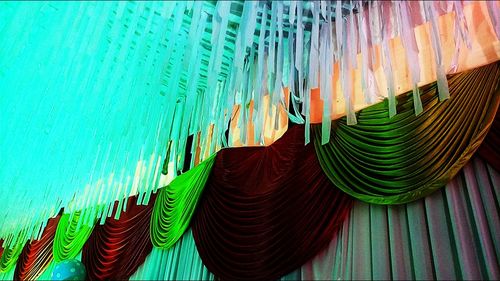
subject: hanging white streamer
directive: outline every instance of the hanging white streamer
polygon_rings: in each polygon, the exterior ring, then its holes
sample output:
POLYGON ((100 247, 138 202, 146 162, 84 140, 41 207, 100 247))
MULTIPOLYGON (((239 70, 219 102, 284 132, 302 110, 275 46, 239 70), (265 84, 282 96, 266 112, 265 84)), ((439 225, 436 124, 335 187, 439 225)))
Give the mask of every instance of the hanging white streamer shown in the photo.
POLYGON ((418 56, 419 52, 413 28, 414 28, 410 12, 409 11, 409 6, 408 2, 393 1, 393 5, 399 9, 396 15, 399 19, 401 37, 403 46, 405 50, 406 58, 410 73, 413 89, 412 88, 415 114, 417 115, 421 113, 423 109, 420 97, 420 91, 418 85, 420 81, 420 65, 418 56))
MULTIPOLYGON (((81 211, 84 223, 91 223, 97 216, 102 223, 113 211, 113 201, 118 200, 118 209, 125 209, 128 196, 139 195, 139 204, 145 204, 152 193, 182 170, 186 152, 201 159, 223 146, 233 143, 225 138, 227 128, 237 125, 243 143, 247 142, 248 122, 254 122, 254 142, 263 144, 265 127, 274 119, 274 129, 280 128, 282 109, 294 123, 306 122, 306 142, 310 141, 311 89, 319 87, 323 104, 323 143, 329 139, 333 102, 340 93, 332 84, 333 62, 340 64, 340 88, 345 101, 348 124, 355 124, 353 73, 359 68, 361 73, 361 86, 366 103, 374 103, 379 96, 374 66, 380 50, 389 93, 390 116, 396 114, 395 89, 389 41, 400 34, 408 63, 417 114, 421 111, 417 86, 420 80, 419 50, 415 40, 413 15, 420 12, 424 23, 430 21, 432 42, 436 61, 439 93, 442 100, 448 95, 437 17, 442 13, 455 12, 455 53, 452 58, 451 71, 458 70, 461 41, 472 47, 462 1, 435 3, 384 2, 346 1, 285 2, 251 1, 240 3, 227 1, 209 2, 107 2, 90 5, 79 3, 36 3, 29 7, 21 3, 0 4, 0 27, 4 43, 0 49, 0 82, 6 94, 1 97, 2 110, 0 117, 20 122, 4 122, 0 145, 6 152, 2 151, 0 179, 16 193, 2 192, 13 206, 26 201, 26 211, 14 206, 1 212, 0 236, 14 240, 16 235, 38 236, 46 219, 55 215, 62 206, 69 212, 81 211), (35 162, 31 177, 38 179, 40 187, 33 195, 22 172, 27 165, 23 161, 35 162), (284 99, 283 86, 290 90, 290 107, 284 99), (193 145, 186 149, 186 139, 193 134, 193 145), (68 149, 78 148, 81 143, 86 144, 69 157, 68 149), (76 132, 64 138, 52 132, 76 132), (33 139, 41 140, 32 150, 28 149, 33 139), (232 124, 236 106, 238 124, 232 124), (268 98, 269 102, 265 109, 262 102, 268 98), (81 117, 72 119, 68 112, 81 117), (250 105, 253 100, 253 112, 250 116, 250 105), (51 18, 58 18, 58 23, 52 23, 51 18), (43 206, 38 202, 51 201, 43 206)), ((487 6, 497 37, 499 30, 499 2, 488 2, 487 6)))
POLYGON ((444 64, 442 56, 441 40, 439 33, 439 27, 437 19, 437 15, 434 6, 434 2, 423 2, 426 18, 430 19, 431 25, 431 40, 434 53, 435 57, 436 67, 437 83, 439 98, 441 101, 449 98, 449 93, 448 82, 444 68, 444 64))

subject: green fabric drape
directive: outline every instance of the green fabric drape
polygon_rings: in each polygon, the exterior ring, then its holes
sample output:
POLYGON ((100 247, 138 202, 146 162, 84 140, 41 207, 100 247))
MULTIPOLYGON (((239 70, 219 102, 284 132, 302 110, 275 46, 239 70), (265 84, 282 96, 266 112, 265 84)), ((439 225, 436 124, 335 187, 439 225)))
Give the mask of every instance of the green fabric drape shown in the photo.
POLYGON ((447 101, 439 102, 435 83, 424 87, 421 98, 424 106, 424 112, 415 117, 411 93, 398 97, 398 114, 392 118, 388 117, 388 102, 381 103, 360 111, 357 118, 359 124, 348 127, 346 117, 332 123, 332 137, 327 144, 321 146, 321 125, 314 128, 314 142, 317 155, 323 169, 331 181, 343 191, 360 200, 371 203, 384 204, 397 204, 409 202, 425 196, 446 184, 468 160, 483 140, 494 118, 499 102, 500 66, 496 63, 453 76, 449 80, 449 86, 452 97, 447 101))
POLYGON ((9 271, 5 272, 0 272, 0 279, 1 281, 5 280, 8 281, 6 280, 10 281, 13 280, 13 276, 14 274, 15 268, 11 268, 9 271))
POLYGON ((94 228, 81 222, 84 218, 79 211, 72 215, 68 214, 64 214, 61 218, 58 224, 54 240, 53 251, 54 260, 57 262, 68 259, 73 259, 80 253, 85 243, 91 234, 93 229, 94 228))
POLYGON ((153 245, 160 248, 166 249, 171 247, 182 235, 188 227, 211 170, 215 159, 215 154, 194 168, 174 179, 170 184, 159 191, 151 219, 150 234, 153 245))
POLYGON ((23 235, 20 235, 17 242, 9 247, 5 248, 1 257, 0 258, 0 273, 4 273, 8 272, 15 267, 15 266, 17 262, 18 258, 22 251, 26 242, 23 235))

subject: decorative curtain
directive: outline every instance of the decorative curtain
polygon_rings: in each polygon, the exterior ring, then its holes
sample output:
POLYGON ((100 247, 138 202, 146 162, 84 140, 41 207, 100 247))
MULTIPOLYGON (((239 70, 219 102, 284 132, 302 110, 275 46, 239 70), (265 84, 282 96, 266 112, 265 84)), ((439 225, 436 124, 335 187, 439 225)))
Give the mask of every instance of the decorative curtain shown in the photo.
POLYGON ((8 272, 15 267, 17 261, 19 256, 21 253, 25 245, 26 241, 20 237, 18 237, 17 241, 13 242, 10 246, 3 249, 3 252, 1 257, 0 258, 0 273, 4 273, 8 272))
POLYGON ((58 216, 49 220, 39 240, 31 241, 26 244, 18 258, 13 277, 14 280, 33 280, 38 278, 45 270, 49 265, 53 259, 52 248, 57 226, 61 216, 58 216))
POLYGON ((203 263, 199 255, 194 242, 191 229, 188 229, 177 242, 171 247, 167 249, 163 249, 154 247, 152 251, 148 256, 144 262, 130 278, 130 280, 214 280, 214 275, 210 273, 203 263))
POLYGON ((388 103, 383 103, 372 106, 359 112, 357 125, 348 126, 346 117, 335 121, 332 127, 333 135, 327 144, 321 145, 321 129, 316 127, 314 144, 322 168, 334 185, 350 195, 362 201, 381 204, 394 204, 410 202, 427 195, 444 185, 456 174, 472 155, 481 143, 493 121, 500 101, 500 65, 496 63, 456 75, 450 78, 448 85, 453 98, 445 102, 438 102, 437 85, 433 84, 423 88, 422 103, 425 111, 415 117, 411 95, 398 97, 398 115, 391 118, 387 117, 388 103))
MULTIPOLYGON (((54 240, 53 251, 54 260, 57 262, 64 260, 75 258, 81 251, 85 243, 94 229, 83 222, 84 218, 79 211, 74 213, 62 215, 58 224, 54 240)), ((95 222, 94 218, 90 219, 95 222)))
MULTIPOLYGON (((215 280, 216 278, 204 265, 199 255, 193 238, 191 229, 188 229, 179 240, 179 241, 167 250, 154 247, 152 251, 145 261, 130 278, 129 280, 215 280)), ((301 268, 280 278, 280 280, 300 280, 301 276, 301 268)))
POLYGON ((52 260, 52 261, 40 275, 36 280, 44 281, 45 280, 53 280, 52 275, 52 273, 57 263, 55 260, 52 260))
POLYGON ((4 280, 9 281, 13 280, 14 276, 14 268, 12 268, 8 271, 4 272, 0 272, 0 280, 4 280))
POLYGON ((425 198, 411 203, 392 206, 383 206, 356 202, 349 217, 344 223, 339 235, 334 238, 327 249, 302 267, 302 280, 364 280, 368 279, 377 280, 500 280, 500 221, 499 217, 500 189, 500 174, 485 163, 482 159, 475 157, 446 187, 425 198))
MULTIPOLYGON (((242 246, 248 245, 248 241, 243 240, 245 239, 243 232, 238 232, 238 227, 246 231, 244 234, 252 233, 252 227, 256 229, 257 235, 261 234, 267 236, 268 234, 267 229, 272 229, 270 224, 266 225, 264 220, 264 222, 259 221, 252 225, 252 219, 256 218, 259 220, 273 213, 273 211, 264 210, 262 217, 258 213, 254 216, 250 213, 259 208, 253 208, 252 201, 243 202, 248 206, 241 207, 239 210, 239 206, 231 206, 232 202, 239 202, 230 197, 236 192, 236 199, 248 198, 255 200, 260 198, 257 197, 261 196, 270 204, 274 206, 287 205, 294 201, 297 207, 297 203, 292 199, 299 196, 294 195, 293 192, 288 194, 291 198, 287 198, 288 201, 283 201, 279 192, 281 186, 288 186, 292 182, 299 185, 308 186, 307 181, 312 182, 313 190, 316 184, 311 179, 301 179, 293 178, 297 175, 290 175, 295 171, 303 177, 311 172, 303 167, 307 167, 312 170, 313 178, 315 173, 322 175, 321 169, 319 172, 315 172, 314 166, 319 167, 315 157, 310 157, 310 155, 314 155, 314 150, 311 145, 303 146, 303 141, 301 131, 304 129, 300 126, 295 126, 290 129, 283 137, 272 146, 264 148, 253 147, 249 148, 223 149, 217 156, 210 158, 201 164, 195 169, 178 178, 171 183, 171 186, 162 190, 181 191, 191 190, 191 186, 195 192, 190 196, 180 197, 173 196, 172 198, 191 198, 191 200, 197 201, 201 192, 200 187, 201 189, 206 181, 207 186, 207 190, 205 194, 209 194, 209 200, 214 200, 216 204, 211 204, 210 207, 216 210, 230 210, 221 216, 218 214, 221 221, 230 221, 234 220, 232 227, 237 230, 234 232, 244 237, 237 241, 244 241, 240 244, 236 244, 236 249, 233 260, 242 261, 241 256, 238 256, 239 252, 236 252, 241 248, 245 248, 242 246), (217 196, 218 194, 212 190, 222 190, 218 192, 223 196, 217 196), (243 154, 245 161, 238 161, 243 154), (262 178, 252 177, 253 174, 262 176, 262 178), (224 198, 229 198, 229 202, 224 202, 224 198), (244 182, 243 185, 237 185, 237 182, 244 182), (208 176, 211 170, 213 172, 212 176, 208 176), (246 182, 240 180, 243 178, 247 179, 246 182), (250 182, 247 178, 255 179, 250 182), (269 166, 273 166, 273 169, 269 169, 269 166), (217 208, 217 206, 222 206, 222 208, 217 208), (239 215, 244 212, 244 216, 239 215), (237 221, 239 220, 243 221, 243 223, 237 221), (256 185, 256 189, 252 188, 256 185), (223 197, 223 201, 219 199, 223 197), (299 158, 303 161, 298 161, 299 158), (186 186, 190 186, 187 189, 186 186), (228 191, 224 189, 230 189, 228 191), (283 204, 280 200, 284 202, 283 204), (250 216, 250 221, 248 216, 250 216)), ((139 237, 143 237, 141 241, 145 240, 149 242, 147 234, 150 228, 148 224, 149 220, 152 219, 153 206, 156 202, 156 198, 155 195, 146 207, 137 205, 137 202, 141 202, 148 201, 144 198, 134 197, 129 198, 123 209, 128 210, 127 212, 121 214, 121 218, 117 221, 116 219, 120 214, 118 213, 122 208, 118 206, 122 203, 117 201, 113 207, 103 213, 110 212, 101 216, 104 217, 110 216, 115 218, 107 218, 105 226, 98 226, 97 228, 107 228, 106 232, 101 229, 96 231, 101 233, 96 235, 101 238, 100 243, 105 240, 108 241, 113 241, 113 243, 105 243, 105 246, 99 245, 99 242, 93 244, 93 248, 96 253, 100 252, 99 249, 108 247, 113 253, 106 256, 101 260, 108 260, 101 263, 105 264, 115 259, 121 262, 126 263, 123 259, 132 256, 132 259, 138 262, 130 267, 130 264, 122 265, 122 269, 125 267, 136 268, 140 265, 149 251, 144 249, 142 246, 134 247, 130 243, 132 235, 116 237, 116 233, 131 232, 135 232, 139 237), (139 227, 132 221, 138 219, 146 222, 139 227), (123 248, 122 245, 126 245, 123 248), (135 259, 133 257, 139 257, 135 259)), ((13 273, 15 277, 24 278, 18 276, 29 276, 26 278, 35 278, 40 275, 45 271, 45 275, 49 274, 46 269, 49 265, 52 258, 52 254, 46 254, 47 250, 52 252, 52 246, 47 246, 47 243, 43 244, 30 243, 25 245, 16 268, 15 272, 13 273)), ((88 230, 82 234, 78 233, 74 235, 70 233, 74 233, 80 224, 81 228, 85 218, 80 217, 78 212, 71 215, 66 214, 58 223, 53 223, 53 220, 49 221, 47 228, 43 231, 42 241, 47 236, 46 232, 57 224, 57 230, 52 231, 57 238, 62 243, 57 252, 62 252, 62 255, 76 255, 78 252, 78 243, 74 244, 70 242, 79 240, 70 238, 82 235, 88 235, 90 231, 88 230), (71 246, 66 247, 64 245, 66 244, 71 246), (62 234, 70 235, 66 237, 62 234), (60 233, 59 238, 57 233, 60 233)), ((483 267, 492 268, 493 272, 487 271, 483 271, 481 276, 496 276, 497 272, 496 268, 489 266, 495 261, 494 259, 497 255, 499 242, 494 238, 488 238, 487 235, 483 235, 483 233, 487 233, 489 229, 495 226, 495 219, 498 220, 498 218, 483 218, 479 217, 479 219, 486 220, 491 224, 487 226, 480 224, 480 234, 479 238, 483 247, 484 253, 478 255, 477 259, 484 261, 486 265, 480 265, 483 267), (492 245, 495 247, 495 253, 490 249, 492 245)), ((482 172, 487 171, 490 175, 483 174, 481 178, 488 179, 494 187, 499 181, 498 173, 493 168, 484 168, 482 172)), ((221 228, 223 230, 215 229, 221 225, 219 224, 214 228, 210 226, 204 226, 209 230, 205 233, 216 233, 217 230, 226 241, 234 241, 236 236, 228 236, 224 231, 225 227, 221 228)), ((89 268, 89 275, 91 279, 96 278, 107 278, 111 276, 115 276, 116 272, 110 273, 115 275, 106 276, 104 272, 104 277, 95 277, 105 271, 102 267, 96 266, 89 268)), ((394 230, 391 230, 385 233, 389 240, 393 239, 402 239, 400 233, 394 230)), ((264 245, 268 244, 277 245, 278 249, 283 240, 276 242, 271 230, 270 240, 262 240, 264 245)), ((498 188, 492 188, 493 192, 482 196, 484 197, 489 198, 494 198, 498 204, 498 188)), ((215 272, 218 277, 224 278, 231 278, 238 275, 235 274, 248 274, 246 273, 229 273, 235 275, 228 277, 228 274, 223 268, 222 273, 215 272)), ((298 274, 309 274, 307 269, 303 269, 294 272, 283 278, 292 278, 298 274)), ((491 206, 496 206, 490 202, 489 207, 485 205, 486 207, 485 213, 488 213, 499 211, 491 206)), ((395 226, 393 227, 399 227, 404 224, 399 221, 394 217, 391 221, 395 226)), ((266 268, 265 267, 259 267, 254 271, 264 270, 261 276, 270 275, 275 273, 265 272, 266 268)), ((273 217, 270 217, 269 221, 273 222, 274 226, 276 221, 280 221, 279 214, 273 217)), ((272 257, 274 253, 263 247, 262 251, 272 257)), ((427 98, 424 94, 423 99, 424 109, 429 100, 433 98, 427 98)), ((309 232, 312 224, 310 219, 304 218, 303 222, 310 223, 309 228, 309 232)), ((390 256, 399 255, 403 255, 395 249, 396 253, 390 252, 390 256)), ((301 220, 299 215, 293 217, 300 225, 301 220)), ((294 243, 298 245, 304 245, 298 242, 292 241, 286 245, 290 246, 294 243)), ((134 271, 124 272, 125 278, 131 275, 134 271)), ((198 239, 196 242, 202 241, 202 247, 206 247, 205 241, 198 239)), ((491 75, 498 75, 498 71, 490 71, 491 75)), ((308 202, 312 202, 313 199, 309 199, 306 197, 301 197, 308 202)), ((463 173, 473 173, 467 170, 469 168, 465 167, 463 173)), ((397 269, 396 271, 403 267, 401 264, 396 264, 397 269)), ((9 249, 8 248, 5 256, 7 260, 10 256, 8 253, 9 249)), ((218 240, 209 237, 208 242, 216 241, 218 240)), ((286 229, 286 219, 285 222, 281 228, 282 229, 286 229)), ((54 252, 55 254, 57 246, 54 240, 54 252)), ((488 83, 483 81, 483 86, 487 88, 488 83)), ((363 222, 362 225, 371 225, 372 223, 363 222)), ((414 270, 412 274, 416 276, 420 275, 414 270)), ((307 213, 307 208, 298 208, 307 213)), ((455 95, 453 95, 451 100, 447 102, 450 103, 454 100, 455 95)), ((319 204, 311 203, 311 206, 320 206, 319 204)), ((276 237, 280 238, 281 233, 277 232, 276 237)), ((182 192, 178 193, 174 192, 170 192, 170 194, 182 194, 182 192)), ((87 263, 91 255, 87 253, 87 263)), ((335 187, 330 186, 329 190, 335 190, 335 187)), ((274 277, 278 278, 284 274, 282 273, 274 277)), ((296 224, 293 229, 298 233, 296 224)), ((201 206, 206 199, 207 198, 203 197, 201 206)), ((414 255, 415 250, 408 250, 414 255)), ((450 86, 453 86, 452 79, 450 81, 450 86)), ((92 237, 87 244, 92 243, 92 237)), ((255 247, 251 247, 258 250, 259 245, 255 247)), ((205 263, 207 258, 202 256, 205 263)), ((361 115, 367 110, 364 110, 359 114, 361 115)), ((311 191, 312 193, 311 198, 316 193, 311 191)), ((287 269, 287 273, 294 269, 287 269)), ((195 226, 195 239, 197 231, 195 226)), ((263 206, 267 204, 257 203, 263 206)), ((87 211, 87 215, 93 213, 87 211)), ((134 245, 141 243, 136 241, 134 245)), ((473 183, 468 182, 467 184, 472 185, 473 183)), ((208 214, 213 211, 209 209, 208 214)), ((212 249, 223 249, 218 247, 212 249)), ((274 258, 270 258, 270 260, 277 260, 274 258)), ((411 266, 407 266, 407 268, 414 268, 411 266)), ((198 219, 195 217, 195 224, 198 219)), ((323 194, 320 189, 318 189, 321 194, 323 194)), ((375 216, 370 214, 370 218, 375 216)), ((376 233, 376 229, 371 232, 376 233)), ((251 255, 242 251, 244 254, 251 255)), ((486 69, 491 66, 485 67, 483 68, 486 69)), ((228 235, 234 235, 232 232, 228 235)), ((480 212, 477 216, 481 216, 480 212)), ((192 258, 194 263, 194 255, 192 258)), ((210 268, 210 264, 206 266, 210 268)), ((474 173, 479 173, 476 170, 474 173)), ((166 201, 169 201, 167 196, 166 201)), ((324 196, 321 198, 328 198, 324 196)), ((232 250, 230 247, 228 251, 232 250)), ((468 257, 472 259, 475 257, 468 257)), ((433 262, 437 260, 434 258, 433 262)), ((311 247, 314 248, 315 244, 311 247)), ((418 258, 411 256, 415 259, 418 258)), ((9 262, 13 265, 12 261, 9 262)), ((363 124, 359 124, 360 127, 363 124)), ((459 209, 457 212, 461 212, 459 209)), ((209 217, 206 214, 205 217, 209 217)), ((408 225, 411 223, 405 223, 408 225)), ((95 230, 93 236, 95 236, 95 230)), ((282 245, 281 248, 285 248, 282 245)), ((161 256, 163 254, 157 254, 161 256)), ((91 218, 86 218, 88 220, 91 218)), ((351 225, 350 228, 354 226, 351 225)), ((2 259, 4 258, 2 254, 2 259)), ((346 274, 345 272, 341 274, 346 274)))
MULTIPOLYGON (((293 272, 281 278, 283 280, 338 280, 353 279, 357 280, 370 279, 380 280, 387 279, 412 279, 425 280, 430 279, 451 280, 462 279, 489 280, 499 279, 500 239, 494 234, 500 231, 499 207, 500 203, 500 174, 489 166, 482 158, 474 157, 446 187, 425 198, 411 203, 392 206, 384 206, 356 202, 340 231, 332 240, 327 249, 293 272)), ((131 278, 133 280, 210 280, 214 278, 202 264, 194 243, 190 229, 170 250, 154 249, 143 264, 131 278)))
MULTIPOLYGON (((0 239, 4 240, 0 263, 0 273, 20 278, 36 278, 48 267, 53 254, 59 260, 76 256, 84 241, 82 259, 88 268, 90 278, 128 278, 152 250, 149 233, 157 246, 170 247, 181 237, 193 217, 193 238, 205 265, 220 278, 276 278, 296 268, 327 245, 350 209, 351 199, 337 188, 361 200, 387 204, 404 203, 424 196, 445 184, 468 160, 488 131, 498 106, 499 64, 492 65, 446 79, 446 75, 499 60, 500 2, 424 1, 336 1, 294 1, 60 2, 0 2, 0 84, 7 94, 0 96, 0 121, 0 148, 0 192, 4 206, 0 210, 0 239), (184 170, 187 154, 192 153, 190 167, 235 141, 238 145, 271 143, 288 125, 288 119, 306 126, 296 126, 269 148, 226 149, 191 173, 193 182, 184 182, 188 173, 160 192, 161 200, 154 208, 150 196, 184 170), (56 231, 53 219, 46 228, 47 218, 55 216, 63 207, 66 215, 56 231), (315 151, 310 143, 310 124, 321 123, 313 132, 315 151), (421 97, 419 86, 436 80, 435 85, 426 86, 421 97), (226 135, 229 128, 240 137, 233 139, 226 135), (355 114, 359 110, 384 99, 382 103, 355 114), (396 97, 409 89, 413 93, 396 97), (93 221, 102 222, 92 230, 93 221), (190 148, 185 140, 192 136, 190 148)), ((483 222, 467 222, 480 228, 481 249, 485 249, 475 276, 498 277, 496 269, 488 270, 498 256, 498 240, 486 238, 491 217, 477 217, 483 222), (495 254, 487 246, 495 245, 495 254)), ((481 152, 497 170, 497 133, 494 129, 481 152)), ((471 260, 470 250, 454 250, 471 260)), ((397 250, 391 258, 400 269, 397 250)), ((470 271, 469 262, 459 264, 470 271)), ((499 211, 490 206, 487 213, 499 211)), ((490 176, 497 183, 498 175, 490 176)))
MULTIPOLYGON (((60 262, 58 262, 54 259, 52 259, 52 260, 37 278, 32 280, 38 280, 42 281, 47 280, 53 280, 54 278, 52 273, 55 268, 60 262)), ((12 270, 4 274, 0 274, 0 280, 4 280, 9 281, 13 280, 13 276, 14 270, 12 270)), ((81 252, 74 257, 74 259, 80 261, 81 259, 81 252)), ((80 279, 75 279, 78 280, 82 280, 80 279)), ((60 280, 62 279, 57 279, 60 280)))
MULTIPOLYGON (((96 225, 89 238, 83 247, 82 252, 82 263, 85 265, 89 280, 118 279, 128 279, 144 261, 146 257, 152 250, 152 245, 149 235, 150 222, 154 199, 147 205, 137 205, 140 200, 136 197, 130 197, 127 202, 125 209, 118 220, 112 217, 108 218, 103 225, 96 225)), ((113 213, 120 212, 116 202, 113 213)))
POLYGON ((254 144, 267 144, 285 130, 289 118, 296 123, 305 123, 305 143, 310 139, 309 124, 322 122, 324 142, 329 140, 331 118, 347 115, 350 125, 356 122, 355 111, 387 98, 391 115, 396 114, 395 95, 412 89, 418 98, 418 86, 437 80, 441 100, 447 98, 446 73, 458 72, 498 60, 499 1, 337 1, 313 2, 297 1, 231 1, 89 2, 59 1, 30 3, 10 1, 0 2, 0 82, 3 94, 0 101, 0 118, 2 126, 0 133, 0 191, 5 208, 0 209, 0 238, 23 234, 29 239, 38 236, 41 225, 63 208, 69 213, 102 204, 112 206, 114 202, 164 186, 183 169, 186 153, 197 154, 202 160, 230 143, 226 134, 228 128, 234 128, 242 134, 239 139, 246 145, 245 133, 251 132, 254 144), (191 147, 186 147, 186 140, 192 136, 191 147))
POLYGON ((328 244, 349 211, 353 201, 331 184, 321 170, 312 145, 304 146, 303 126, 296 126, 289 129, 283 137, 268 147, 252 147, 225 149, 218 152, 209 178, 192 223, 194 239, 203 262, 209 270, 222 279, 239 279, 262 280, 275 279, 290 272, 311 258, 328 244))
MULTIPOLYGON (((498 208, 500 204, 500 174, 476 156, 444 189, 425 198, 406 205, 386 206, 369 205, 358 202, 345 221, 338 235, 332 240, 328 249, 300 268, 281 278, 282 280, 315 279, 498 279, 499 272, 498 261, 500 250, 500 241, 494 234, 500 231, 500 223, 498 208)), ((159 280, 211 279, 215 278, 202 264, 189 229, 186 234, 169 250, 154 249, 131 278, 159 280)), ((53 262, 44 269, 37 267, 40 280, 49 279, 53 262)), ((0 275, 0 280, 11 280, 14 273, 13 269, 0 275)), ((29 255, 35 260, 46 255, 29 255)), ((127 216, 122 216, 121 220, 127 220, 127 216)), ((30 263, 40 264, 38 260, 30 263)), ((116 259, 127 259, 122 256, 116 259)), ((51 247, 44 247, 45 251, 51 247)))
POLYGON ((187 172, 176 178, 167 186, 159 190, 155 203, 151 219, 151 227, 150 231, 152 244, 157 247, 167 249, 174 245, 187 229, 197 206, 199 200, 211 171, 215 159, 214 155, 187 172))

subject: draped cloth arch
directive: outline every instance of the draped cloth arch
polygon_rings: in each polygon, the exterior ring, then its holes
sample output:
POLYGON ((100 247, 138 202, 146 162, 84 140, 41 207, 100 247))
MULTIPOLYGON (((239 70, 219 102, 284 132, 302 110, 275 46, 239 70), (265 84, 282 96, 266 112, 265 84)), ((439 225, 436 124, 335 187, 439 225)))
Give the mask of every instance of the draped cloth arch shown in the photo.
POLYGON ((19 256, 21 253, 23 249, 24 245, 26 241, 20 237, 18 237, 18 241, 14 245, 10 245, 10 247, 8 247, 4 248, 2 254, 0 258, 0 273, 4 273, 9 271, 15 266, 19 256))
POLYGON ((152 250, 152 245, 149 236, 150 219, 153 207, 154 195, 148 205, 137 205, 137 196, 128 198, 126 210, 120 214, 120 220, 114 219, 114 214, 117 209, 118 202, 116 202, 112 216, 107 218, 104 225, 96 225, 92 233, 82 249, 82 262, 85 266, 87 270, 87 277, 91 280, 102 280, 111 278, 116 280, 127 279, 131 276, 144 261, 146 257, 152 250))
POLYGON ((188 227, 211 170, 215 159, 215 154, 192 169, 176 178, 167 186, 161 189, 154 204, 150 230, 151 240, 154 246, 165 249, 169 248, 179 240, 188 227))
POLYGON ((320 168, 312 145, 304 146, 303 126, 296 126, 289 129, 284 136, 269 147, 248 147, 222 150, 217 154, 211 176, 208 180, 197 211, 192 222, 193 234, 197 248, 205 266, 218 277, 224 279, 273 280, 297 268, 315 255, 329 243, 351 208, 352 200, 331 184, 320 168))
POLYGON ((500 65, 496 63, 453 76, 449 79, 449 88, 452 96, 449 101, 439 102, 435 84, 423 87, 422 102, 424 106, 424 112, 415 117, 411 94, 398 97, 398 115, 388 119, 387 102, 372 106, 359 112, 357 125, 348 126, 345 117, 333 123, 333 135, 327 144, 321 145, 321 128, 316 126, 314 143, 319 161, 328 178, 339 188, 353 197, 366 202, 382 204, 396 204, 409 202, 425 196, 446 184, 465 164, 480 145, 494 119, 499 103, 500 65))
POLYGON ((67 214, 62 215, 57 228, 54 240, 53 251, 54 261, 59 262, 63 260, 75 258, 82 249, 84 244, 92 233, 93 227, 87 225, 82 223, 83 217, 80 212, 75 212, 73 215, 67 214))
POLYGON ((40 239, 29 242, 27 242, 18 258, 16 267, 14 273, 14 280, 35 280, 42 274, 49 265, 53 259, 52 248, 55 234, 58 222, 59 222, 60 216, 58 216, 49 220, 44 230, 40 239))

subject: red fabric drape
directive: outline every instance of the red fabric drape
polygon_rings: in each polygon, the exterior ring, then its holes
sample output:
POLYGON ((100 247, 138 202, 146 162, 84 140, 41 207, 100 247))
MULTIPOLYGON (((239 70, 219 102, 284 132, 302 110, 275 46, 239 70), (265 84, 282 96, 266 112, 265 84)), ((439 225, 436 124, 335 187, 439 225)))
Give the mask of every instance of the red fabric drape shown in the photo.
POLYGON ((287 131, 283 137, 269 147, 247 147, 221 150, 216 157, 213 169, 192 224, 193 234, 197 248, 205 266, 219 278, 232 280, 236 279, 265 280, 275 279, 297 268, 314 256, 329 243, 351 208, 352 200, 338 189, 333 186, 321 169, 312 145, 304 146, 304 126, 295 126, 287 131))
POLYGON ((43 273, 53 259, 52 248, 55 234, 60 217, 59 214, 58 216, 49 220, 44 230, 40 239, 26 243, 18 259, 15 270, 13 280, 35 280, 43 273))
POLYGON ((500 145, 500 118, 498 114, 497 114, 493 123, 487 135, 478 150, 480 157, 487 161, 490 165, 498 171, 500 171, 500 150, 498 146, 500 145))
POLYGON ((87 271, 87 278, 91 280, 120 279, 128 279, 144 261, 146 257, 152 250, 152 244, 149 236, 150 220, 154 203, 156 196, 153 194, 148 206, 136 205, 137 197, 131 197, 128 199, 126 211, 121 213, 118 221, 113 218, 117 208, 117 204, 115 204, 113 215, 107 218, 103 225, 96 225, 91 235, 82 250, 82 262, 85 266, 87 271))
POLYGON ((4 240, 2 239, 0 239, 0 259, 2 255, 4 250, 3 245, 4 240))

